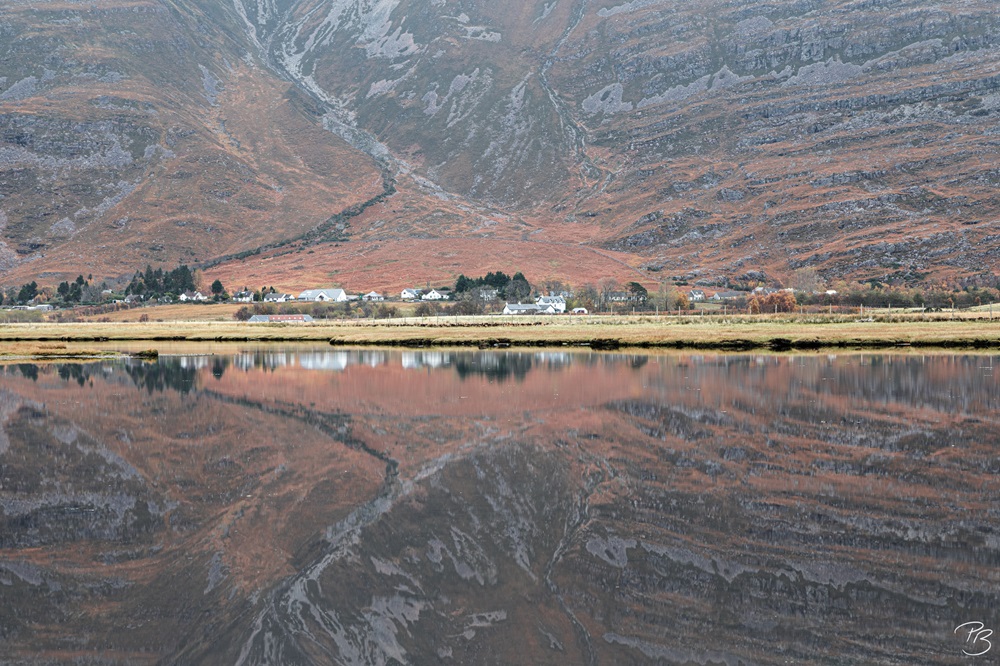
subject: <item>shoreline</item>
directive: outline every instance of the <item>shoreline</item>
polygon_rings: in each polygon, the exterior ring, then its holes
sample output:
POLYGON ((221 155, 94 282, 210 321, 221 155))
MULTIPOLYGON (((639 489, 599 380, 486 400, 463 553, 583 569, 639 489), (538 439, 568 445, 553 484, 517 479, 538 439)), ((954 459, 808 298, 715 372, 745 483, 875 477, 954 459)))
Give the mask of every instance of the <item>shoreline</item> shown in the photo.
POLYGON ((71 350, 66 345, 142 343, 148 348, 126 354, 155 357, 158 345, 169 343, 308 343, 341 346, 500 348, 578 347, 596 350, 645 349, 736 352, 741 351, 796 351, 906 349, 979 350, 1000 349, 1000 320, 896 317, 879 320, 861 320, 847 316, 742 316, 719 318, 688 316, 634 316, 573 318, 537 318, 499 321, 488 317, 448 317, 420 319, 316 322, 307 324, 269 323, 257 324, 229 321, 104 322, 0 324, 0 358, 23 357, 53 359, 104 356, 107 350, 71 350))

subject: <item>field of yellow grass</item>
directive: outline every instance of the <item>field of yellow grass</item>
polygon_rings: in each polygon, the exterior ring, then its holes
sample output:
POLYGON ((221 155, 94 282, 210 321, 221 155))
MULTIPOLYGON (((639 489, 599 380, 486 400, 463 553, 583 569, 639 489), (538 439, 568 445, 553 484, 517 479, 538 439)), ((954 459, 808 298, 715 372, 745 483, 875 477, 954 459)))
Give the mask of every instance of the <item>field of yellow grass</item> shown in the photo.
MULTIPOLYGON (((168 320, 170 306, 155 309, 156 316, 145 322, 131 321, 0 324, 0 356, 22 355, 36 349, 39 354, 57 351, 44 346, 56 343, 143 343, 129 346, 154 349, 168 342, 304 342, 352 345, 516 346, 581 345, 597 348, 634 347, 660 347, 688 349, 753 349, 868 348, 905 346, 955 348, 1000 348, 1000 320, 917 316, 897 316, 868 322, 849 316, 786 315, 768 316, 655 316, 439 317, 380 320, 320 321, 309 324, 252 324, 226 320, 168 320)), ((193 307, 198 313, 224 306, 193 307)))

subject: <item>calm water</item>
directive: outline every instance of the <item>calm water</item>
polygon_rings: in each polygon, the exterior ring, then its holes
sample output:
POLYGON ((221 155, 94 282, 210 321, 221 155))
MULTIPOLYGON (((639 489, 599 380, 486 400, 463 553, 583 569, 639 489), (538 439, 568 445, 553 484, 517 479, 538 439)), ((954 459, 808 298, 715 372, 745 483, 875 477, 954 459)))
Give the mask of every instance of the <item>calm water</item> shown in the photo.
POLYGON ((726 356, 346 350, 277 347, 161 357, 158 363, 122 362, 0 366, 0 664, 409 664, 734 664, 998 663, 1000 621, 1000 371, 1000 357, 973 355, 726 356))

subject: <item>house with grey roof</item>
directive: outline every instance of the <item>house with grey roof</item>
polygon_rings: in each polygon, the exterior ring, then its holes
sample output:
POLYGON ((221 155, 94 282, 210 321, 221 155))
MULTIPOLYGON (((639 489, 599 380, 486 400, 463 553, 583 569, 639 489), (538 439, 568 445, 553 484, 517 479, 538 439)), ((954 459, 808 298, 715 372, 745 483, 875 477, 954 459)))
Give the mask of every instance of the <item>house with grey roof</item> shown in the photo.
POLYGON ((298 301, 321 302, 345 302, 350 299, 343 289, 337 289, 331 288, 329 289, 308 289, 299 294, 297 298, 298 301))
POLYGON ((504 308, 503 314, 512 315, 526 315, 549 314, 557 314, 555 308, 550 304, 543 306, 536 303, 520 304, 507 303, 504 308))
POLYGON ((536 304, 544 308, 551 305, 555 312, 560 313, 565 313, 566 309, 566 301, 564 297, 560 295, 555 296, 549 295, 551 296, 539 296, 536 300, 536 304))

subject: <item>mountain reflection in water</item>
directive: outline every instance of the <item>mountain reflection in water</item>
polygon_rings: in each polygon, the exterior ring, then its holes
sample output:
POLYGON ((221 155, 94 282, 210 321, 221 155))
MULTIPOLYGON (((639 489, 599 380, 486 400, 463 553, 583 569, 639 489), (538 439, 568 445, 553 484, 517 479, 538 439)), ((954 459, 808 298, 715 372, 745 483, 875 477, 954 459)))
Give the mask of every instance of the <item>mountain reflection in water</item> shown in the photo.
POLYGON ((536 352, 467 352, 256 348, 251 351, 62 365, 15 364, 0 368, 0 663, 170 664, 605 663, 963 663, 987 645, 987 635, 953 631, 967 621, 1000 628, 1000 457, 1000 395, 993 357, 976 355, 696 356, 536 352))

